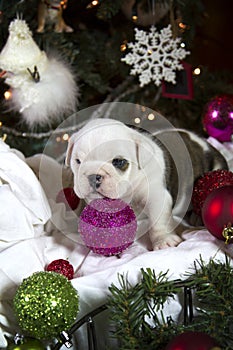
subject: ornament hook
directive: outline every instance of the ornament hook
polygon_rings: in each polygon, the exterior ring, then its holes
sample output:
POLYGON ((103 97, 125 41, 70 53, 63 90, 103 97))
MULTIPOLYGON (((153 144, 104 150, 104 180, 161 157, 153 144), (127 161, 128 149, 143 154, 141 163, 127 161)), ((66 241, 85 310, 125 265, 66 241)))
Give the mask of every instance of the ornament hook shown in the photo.
POLYGON ((38 83, 40 80, 40 76, 37 66, 34 66, 34 71, 32 72, 28 67, 27 69, 28 71, 35 83, 38 83))
POLYGON ((62 331, 60 335, 60 337, 63 343, 66 347, 67 348, 71 348, 73 346, 70 335, 66 331, 62 331))
POLYGON ((14 343, 17 345, 21 344, 23 342, 24 336, 18 333, 16 333, 16 335, 14 337, 14 343))
POLYGON ((225 239, 225 244, 229 244, 231 240, 233 237, 233 227, 231 222, 230 222, 226 225, 224 225, 224 230, 223 228, 222 234, 225 239))

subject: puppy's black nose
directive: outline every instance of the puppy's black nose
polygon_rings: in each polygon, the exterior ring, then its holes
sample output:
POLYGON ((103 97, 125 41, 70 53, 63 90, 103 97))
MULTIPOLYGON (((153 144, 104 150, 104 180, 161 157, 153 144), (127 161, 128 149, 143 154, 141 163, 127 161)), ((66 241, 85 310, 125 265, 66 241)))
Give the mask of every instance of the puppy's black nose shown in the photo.
POLYGON ((98 189, 100 187, 102 180, 102 176, 98 174, 92 174, 88 176, 88 180, 90 185, 95 189, 98 189))

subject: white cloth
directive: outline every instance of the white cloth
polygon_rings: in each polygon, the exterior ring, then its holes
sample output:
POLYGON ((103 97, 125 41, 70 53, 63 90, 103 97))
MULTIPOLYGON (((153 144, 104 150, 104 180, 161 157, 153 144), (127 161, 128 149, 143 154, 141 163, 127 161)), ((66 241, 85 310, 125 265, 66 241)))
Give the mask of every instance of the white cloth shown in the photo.
POLYGON ((51 215, 50 207, 46 196, 36 176, 23 159, 23 155, 13 150, 5 143, 0 138, 0 178, 1 182, 0 187, 0 251, 5 248, 14 243, 21 240, 31 238, 41 234, 43 231, 43 225, 47 222, 51 215))
MULTIPOLYGON (((183 232, 183 242, 176 247, 157 251, 148 251, 149 244, 147 235, 141 236, 140 232, 144 230, 145 221, 138 222, 137 238, 133 245, 123 252, 120 259, 115 256, 107 257, 95 254, 87 249, 83 243, 77 231, 78 213, 66 211, 63 203, 56 203, 54 197, 61 187, 56 184, 62 183, 61 179, 54 181, 60 173, 59 166, 52 160, 46 158, 47 163, 42 181, 42 185, 46 191, 46 181, 49 185, 49 201, 52 213, 51 218, 47 223, 45 235, 20 237, 18 242, 1 251, 0 260, 1 301, 0 308, 0 348, 6 347, 6 335, 13 335, 19 330, 12 309, 12 300, 17 287, 23 280, 34 272, 44 270, 47 264, 56 259, 67 259, 73 266, 75 271, 74 278, 71 282, 80 297, 80 309, 77 317, 79 318, 106 302, 109 291, 109 286, 113 283, 119 285, 118 274, 124 274, 132 285, 140 280, 140 269, 149 267, 157 273, 168 271, 169 280, 186 278, 185 273, 192 270, 195 261, 201 258, 207 263, 211 257, 225 263, 225 253, 233 257, 233 245, 226 246, 223 241, 218 240, 205 229, 197 229, 183 232), (53 192, 51 188, 53 182, 56 188, 53 192)), ((175 319, 179 316, 182 306, 176 298, 172 303, 166 305, 164 314, 171 315, 175 319)), ((103 318, 96 329, 102 332, 99 341, 100 350, 106 344, 105 331, 102 329, 107 327, 107 320, 103 318)), ((85 348, 84 332, 79 330, 79 348, 85 348)), ((28 204, 27 198, 24 203, 28 204)))
MULTIPOLYGON (((14 287, 12 295, 12 286, 15 286, 14 277, 12 280, 12 275, 7 276, 6 264, 16 271, 24 271, 31 272, 30 260, 24 259, 31 251, 26 242, 36 242, 36 238, 45 234, 44 227, 51 215, 50 207, 46 196, 42 187, 34 173, 26 163, 23 154, 16 150, 12 149, 0 138, 0 253, 1 251, 0 260, 0 324, 6 324, 6 331, 11 332, 11 324, 14 319, 11 302, 15 291, 14 287), (25 244, 24 248, 30 250, 23 252, 21 250, 20 243, 25 244), (6 302, 2 302, 6 292, 7 298, 6 302), (5 260, 5 254, 9 256, 5 260)), ((7 345, 4 332, 0 330, 0 349, 7 345)))

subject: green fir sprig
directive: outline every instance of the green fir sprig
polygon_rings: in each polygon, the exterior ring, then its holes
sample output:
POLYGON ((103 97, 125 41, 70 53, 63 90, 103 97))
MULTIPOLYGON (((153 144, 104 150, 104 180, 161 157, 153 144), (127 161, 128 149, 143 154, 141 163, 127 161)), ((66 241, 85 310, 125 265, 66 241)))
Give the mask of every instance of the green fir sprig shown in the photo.
MULTIPOLYGON (((149 349, 153 346, 160 345, 168 340, 167 334, 168 324, 173 323, 170 318, 166 320, 163 314, 162 309, 166 301, 173 298, 180 288, 173 282, 168 281, 167 273, 161 273, 156 277, 155 272, 148 268, 147 270, 141 269, 142 276, 141 281, 134 286, 129 283, 127 277, 120 275, 119 280, 120 287, 113 285, 109 287, 112 296, 109 301, 109 307, 111 311, 111 320, 114 324, 116 328, 114 335, 120 340, 120 349, 149 349)), ((154 350, 159 347, 153 347, 154 350)))
POLYGON ((233 349, 233 289, 233 269, 231 260, 227 257, 226 258, 225 263, 211 259, 207 266, 202 259, 195 263, 195 273, 190 276, 190 285, 195 291, 195 302, 197 314, 194 324, 195 329, 205 330, 205 332, 211 334, 225 350, 233 349))
POLYGON ((186 274, 187 278, 183 281, 177 281, 168 280, 167 273, 160 273, 157 277, 153 270, 149 269, 141 269, 141 280, 135 285, 131 285, 128 280, 127 276, 119 275, 119 286, 112 284, 109 289, 111 294, 109 299, 108 306, 111 311, 111 321, 116 329, 114 335, 119 340, 119 349, 147 349, 160 350, 165 348, 169 341, 179 334, 186 331, 199 331, 207 333, 216 340, 222 350, 229 350, 233 348, 233 337, 232 333, 233 327, 233 269, 229 258, 227 256, 225 262, 221 262, 211 259, 207 264, 201 259, 195 262, 193 271, 186 274), (184 287, 191 288, 192 292, 193 311, 194 315, 192 322, 186 323, 185 324, 181 314, 181 320, 177 321, 172 319, 172 315, 165 317, 163 310, 165 303, 171 301, 178 293, 180 298, 183 295, 184 287))

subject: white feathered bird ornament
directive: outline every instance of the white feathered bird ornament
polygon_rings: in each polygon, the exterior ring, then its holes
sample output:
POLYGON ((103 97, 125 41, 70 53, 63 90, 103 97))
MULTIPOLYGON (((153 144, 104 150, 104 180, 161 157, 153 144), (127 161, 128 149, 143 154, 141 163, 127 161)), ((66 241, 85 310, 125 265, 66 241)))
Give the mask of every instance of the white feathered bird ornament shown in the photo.
POLYGON ((27 123, 29 127, 33 128, 37 125, 49 125, 62 119, 64 115, 74 113, 78 104, 78 88, 71 70, 65 63, 55 57, 48 57, 44 51, 41 51, 33 39, 32 34, 26 22, 20 19, 14 19, 9 26, 9 36, 5 45, 0 54, 0 67, 6 74, 1 74, 7 84, 11 87, 12 95, 6 102, 10 110, 14 110, 20 112, 22 119, 27 123))

